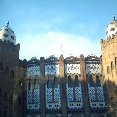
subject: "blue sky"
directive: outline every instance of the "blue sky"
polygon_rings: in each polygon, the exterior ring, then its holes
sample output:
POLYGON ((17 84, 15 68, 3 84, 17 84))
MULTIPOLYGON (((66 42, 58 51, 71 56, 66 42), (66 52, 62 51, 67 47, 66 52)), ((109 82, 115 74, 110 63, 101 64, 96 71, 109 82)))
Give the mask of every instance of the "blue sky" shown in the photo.
POLYGON ((66 57, 70 55, 79 56, 80 54, 84 54, 86 56, 90 54, 93 54, 99 56, 101 55, 100 43, 100 39, 102 38, 106 39, 105 35, 105 31, 107 24, 112 20, 112 16, 114 12, 117 18, 117 0, 0 0, 0 27, 1 27, 5 26, 7 21, 9 20, 10 24, 10 26, 14 31, 16 35, 17 43, 21 43, 20 55, 20 59, 25 59, 23 58, 29 59, 34 56, 38 58, 42 56, 47 57, 51 55, 55 55, 55 56, 59 57, 61 53, 61 44, 62 46, 62 54, 66 57))

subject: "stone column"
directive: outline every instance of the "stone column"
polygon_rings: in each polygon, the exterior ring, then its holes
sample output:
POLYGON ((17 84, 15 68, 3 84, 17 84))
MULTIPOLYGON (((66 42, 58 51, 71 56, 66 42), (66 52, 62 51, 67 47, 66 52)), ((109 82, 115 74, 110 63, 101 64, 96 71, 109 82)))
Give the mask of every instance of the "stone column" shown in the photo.
POLYGON ((85 110, 84 116, 86 117, 90 117, 90 111, 89 106, 88 93, 88 86, 86 77, 85 64, 85 59, 83 55, 80 55, 80 64, 81 78, 82 88, 83 100, 84 112, 85 110))
POLYGON ((40 107, 41 117, 46 117, 46 111, 45 113, 46 109, 45 111, 46 107, 46 103, 45 100, 46 102, 45 97, 45 80, 44 79, 40 79, 40 107))
POLYGON ((45 76, 45 68, 44 61, 45 61, 44 57, 41 57, 40 60, 40 78, 44 78, 45 76))
POLYGON ((59 76, 60 78, 64 78, 64 73, 65 75, 64 70, 64 58, 62 54, 59 58, 59 76))
POLYGON ((60 79, 60 87, 61 99, 61 103, 62 113, 62 117, 67 117, 67 102, 66 89, 66 80, 64 79, 60 79))

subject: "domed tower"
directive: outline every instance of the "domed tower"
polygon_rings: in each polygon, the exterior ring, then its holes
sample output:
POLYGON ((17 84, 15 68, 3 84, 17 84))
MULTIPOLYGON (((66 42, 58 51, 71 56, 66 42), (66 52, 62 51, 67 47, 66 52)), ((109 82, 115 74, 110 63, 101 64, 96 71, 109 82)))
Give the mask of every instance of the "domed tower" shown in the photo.
POLYGON ((5 116, 5 117, 9 116, 16 117, 22 116, 21 114, 17 115, 18 111, 19 111, 23 108, 21 106, 20 87, 20 82, 19 84, 20 79, 19 74, 21 74, 18 67, 19 63, 19 56, 20 44, 16 44, 16 37, 14 32, 9 26, 9 21, 6 26, 2 28, 0 28, 0 89, 1 93, 0 100, 2 103, 0 103, 0 116, 5 116))
POLYGON ((9 21, 6 26, 0 29, 0 39, 3 41, 10 42, 11 43, 16 44, 16 37, 14 32, 9 26, 9 21))
MULTIPOLYGON (((107 39, 105 40, 101 39, 100 44, 101 44, 102 58, 102 76, 104 81, 105 91, 106 89, 106 94, 108 98, 107 99, 107 104, 109 108, 109 109, 113 110, 113 114, 114 113, 116 114, 117 114, 117 113, 115 113, 117 111, 113 109, 117 108, 117 19, 116 21, 115 16, 113 16, 113 20, 109 23, 106 29, 106 33, 107 39)), ((114 115, 111 117, 115 117, 116 115, 114 115)))
POLYGON ((106 32, 106 36, 107 38, 112 37, 117 33, 117 19, 116 21, 114 14, 113 16, 113 20, 107 25, 106 32))

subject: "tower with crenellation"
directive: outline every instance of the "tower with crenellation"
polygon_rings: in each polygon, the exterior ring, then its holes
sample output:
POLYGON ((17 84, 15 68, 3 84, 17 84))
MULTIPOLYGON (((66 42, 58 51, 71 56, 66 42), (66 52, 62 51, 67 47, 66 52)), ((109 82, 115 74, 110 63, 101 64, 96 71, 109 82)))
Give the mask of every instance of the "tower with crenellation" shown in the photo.
POLYGON ((107 39, 105 40, 101 39, 100 45, 101 43, 102 59, 102 72, 103 82, 105 86, 105 88, 107 99, 108 108, 109 108, 111 115, 113 117, 117 116, 116 110, 117 106, 117 19, 116 21, 115 16, 113 16, 113 20, 109 23, 106 29, 106 37, 107 39))
POLYGON ((9 21, 6 26, 2 28, 0 28, 0 117, 19 117, 23 116, 23 111, 22 106, 23 108, 22 93, 22 88, 21 90, 22 85, 21 78, 23 78, 23 72, 22 67, 19 67, 19 56, 20 44, 16 44, 16 37, 14 32, 9 26, 9 21))

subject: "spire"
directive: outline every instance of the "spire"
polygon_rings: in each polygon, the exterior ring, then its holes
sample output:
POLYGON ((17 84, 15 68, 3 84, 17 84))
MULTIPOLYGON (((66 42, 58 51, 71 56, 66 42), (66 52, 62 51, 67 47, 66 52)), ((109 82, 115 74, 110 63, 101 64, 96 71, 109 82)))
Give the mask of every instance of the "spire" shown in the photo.
POLYGON ((113 20, 115 20, 115 15, 113 13, 113 20))
POLYGON ((7 27, 9 27, 9 20, 7 23, 7 27))

